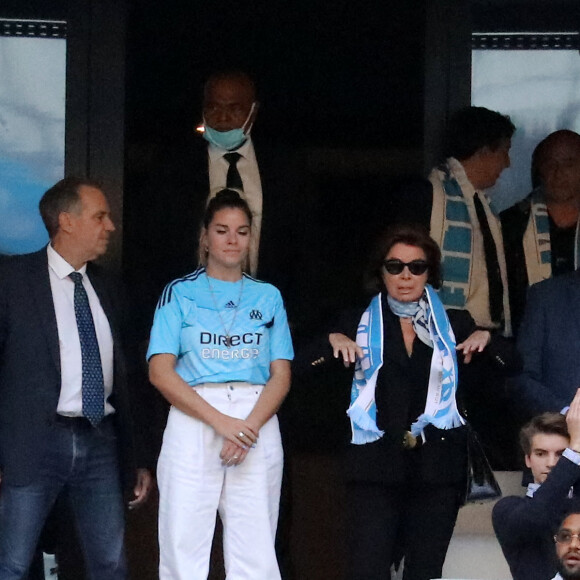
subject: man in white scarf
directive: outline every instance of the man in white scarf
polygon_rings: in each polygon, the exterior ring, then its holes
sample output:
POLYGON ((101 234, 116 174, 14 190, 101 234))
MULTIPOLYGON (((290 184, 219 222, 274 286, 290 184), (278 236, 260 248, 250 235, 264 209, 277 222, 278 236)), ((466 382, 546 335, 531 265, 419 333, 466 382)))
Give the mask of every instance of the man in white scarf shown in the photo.
POLYGON ((509 150, 515 128, 509 117, 482 107, 467 107, 458 111, 451 117, 446 130, 445 161, 431 171, 428 182, 424 182, 418 187, 411 185, 402 188, 397 204, 397 222, 420 222, 430 230, 430 235, 441 247, 443 283, 440 297, 446 308, 467 309, 478 325, 487 329, 501 329, 505 336, 511 335, 507 276, 501 227, 498 217, 491 206, 486 191, 494 185, 504 169, 510 166, 509 150))
POLYGON ((580 135, 570 130, 559 130, 550 134, 537 145, 532 158, 532 180, 534 189, 530 195, 501 214, 501 218, 506 252, 512 326, 516 332, 523 314, 528 286, 550 277, 573 271, 580 266, 580 135))

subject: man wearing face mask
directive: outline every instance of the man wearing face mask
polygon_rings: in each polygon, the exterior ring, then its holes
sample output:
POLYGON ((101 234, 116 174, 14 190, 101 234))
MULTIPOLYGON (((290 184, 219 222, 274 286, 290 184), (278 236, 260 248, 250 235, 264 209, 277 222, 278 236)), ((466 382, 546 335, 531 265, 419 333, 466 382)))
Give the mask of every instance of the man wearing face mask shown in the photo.
POLYGON ((245 73, 220 73, 210 77, 204 86, 203 119, 203 136, 208 144, 210 198, 223 188, 241 190, 254 216, 253 223, 253 242, 249 256, 251 274, 256 276, 258 269, 258 259, 263 207, 263 197, 260 171, 252 138, 250 134, 259 106, 253 81, 245 73))
POLYGON ((306 317, 302 302, 299 310, 296 306, 297 297, 309 294, 299 289, 307 246, 304 241, 308 214, 306 189, 303 184, 303 165, 294 153, 288 154, 279 140, 272 143, 253 136, 253 128, 259 109, 254 82, 245 72, 227 71, 212 74, 204 84, 201 126, 189 132, 188 142, 168 142, 164 151, 147 166, 142 183, 133 185, 140 193, 139 204, 132 206, 129 199, 125 209, 127 216, 125 234, 129 252, 135 252, 135 256, 125 255, 129 276, 139 289, 147 318, 143 327, 150 325, 149 315, 153 310, 157 297, 167 282, 192 271, 198 262, 198 239, 201 218, 207 201, 218 191, 225 188, 237 189, 248 203, 253 214, 253 240, 250 252, 248 273, 273 284, 282 292, 292 325, 299 325, 298 317, 306 317))

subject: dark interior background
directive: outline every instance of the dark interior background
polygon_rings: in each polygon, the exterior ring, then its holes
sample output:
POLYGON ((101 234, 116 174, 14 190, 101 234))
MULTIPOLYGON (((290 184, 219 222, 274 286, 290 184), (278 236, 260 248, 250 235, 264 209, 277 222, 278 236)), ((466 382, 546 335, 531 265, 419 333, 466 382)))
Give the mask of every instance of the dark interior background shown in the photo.
MULTIPOLYGON (((66 20, 69 24, 68 48, 66 171, 103 178, 122 227, 109 259, 130 282, 147 274, 147 256, 142 255, 134 225, 148 209, 148 200, 140 186, 156 169, 159 150, 195 139, 194 128, 200 121, 202 83, 209 73, 220 68, 243 68, 256 78, 261 106, 255 131, 303 153, 313 197, 310 220, 317 233, 317 247, 311 250, 320 264, 315 285, 322 298, 312 317, 313 330, 358 295, 362 271, 372 238, 391 220, 393 196, 404 179, 423 174, 438 160, 443 128, 450 113, 470 102, 471 32, 579 30, 580 3, 576 0, 367 0, 356 2, 344 0, 163 0, 2 0, 0 17, 66 20)), ((291 465, 295 484, 294 520, 299 523, 292 540, 300 578, 340 578, 344 554, 342 521, 335 507, 344 501, 334 452, 346 436, 345 401, 330 377, 327 385, 308 385, 296 391, 287 412, 292 425, 293 448, 300 458, 291 465)), ((132 523, 139 531, 130 548, 139 579, 154 578, 155 558, 154 514, 133 515, 132 523)))
POLYGON ((268 0, 204 2, 170 1, 162 5, 148 0, 134 3, 130 10, 128 33, 128 68, 127 117, 128 139, 174 137, 191 130, 193 124, 200 121, 200 88, 206 76, 218 68, 240 68, 250 71, 256 79, 263 107, 260 112, 260 129, 269 133, 276 132, 298 146, 384 147, 390 143, 421 146, 421 117, 412 113, 421 108, 425 18, 421 2, 397 3, 369 0, 362 5, 342 0, 331 2, 316 0, 268 0))

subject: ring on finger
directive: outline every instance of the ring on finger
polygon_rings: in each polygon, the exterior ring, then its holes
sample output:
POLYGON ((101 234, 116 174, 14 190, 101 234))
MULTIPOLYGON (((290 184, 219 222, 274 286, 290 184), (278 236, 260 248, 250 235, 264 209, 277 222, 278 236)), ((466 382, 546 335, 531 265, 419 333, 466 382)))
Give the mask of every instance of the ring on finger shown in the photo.
POLYGON ((245 437, 245 433, 240 431, 238 434, 238 437, 245 437))

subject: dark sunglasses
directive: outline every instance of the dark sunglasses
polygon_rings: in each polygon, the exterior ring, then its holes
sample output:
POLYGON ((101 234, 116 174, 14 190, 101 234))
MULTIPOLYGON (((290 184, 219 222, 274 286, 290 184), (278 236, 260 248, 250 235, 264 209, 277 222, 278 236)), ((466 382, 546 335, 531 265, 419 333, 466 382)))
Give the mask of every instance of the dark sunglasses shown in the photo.
POLYGON ((398 259, 392 259, 388 260, 384 260, 383 265, 388 274, 395 275, 401 274, 406 265, 412 275, 418 276, 424 274, 428 268, 428 263, 424 260, 415 260, 405 263, 398 259))

